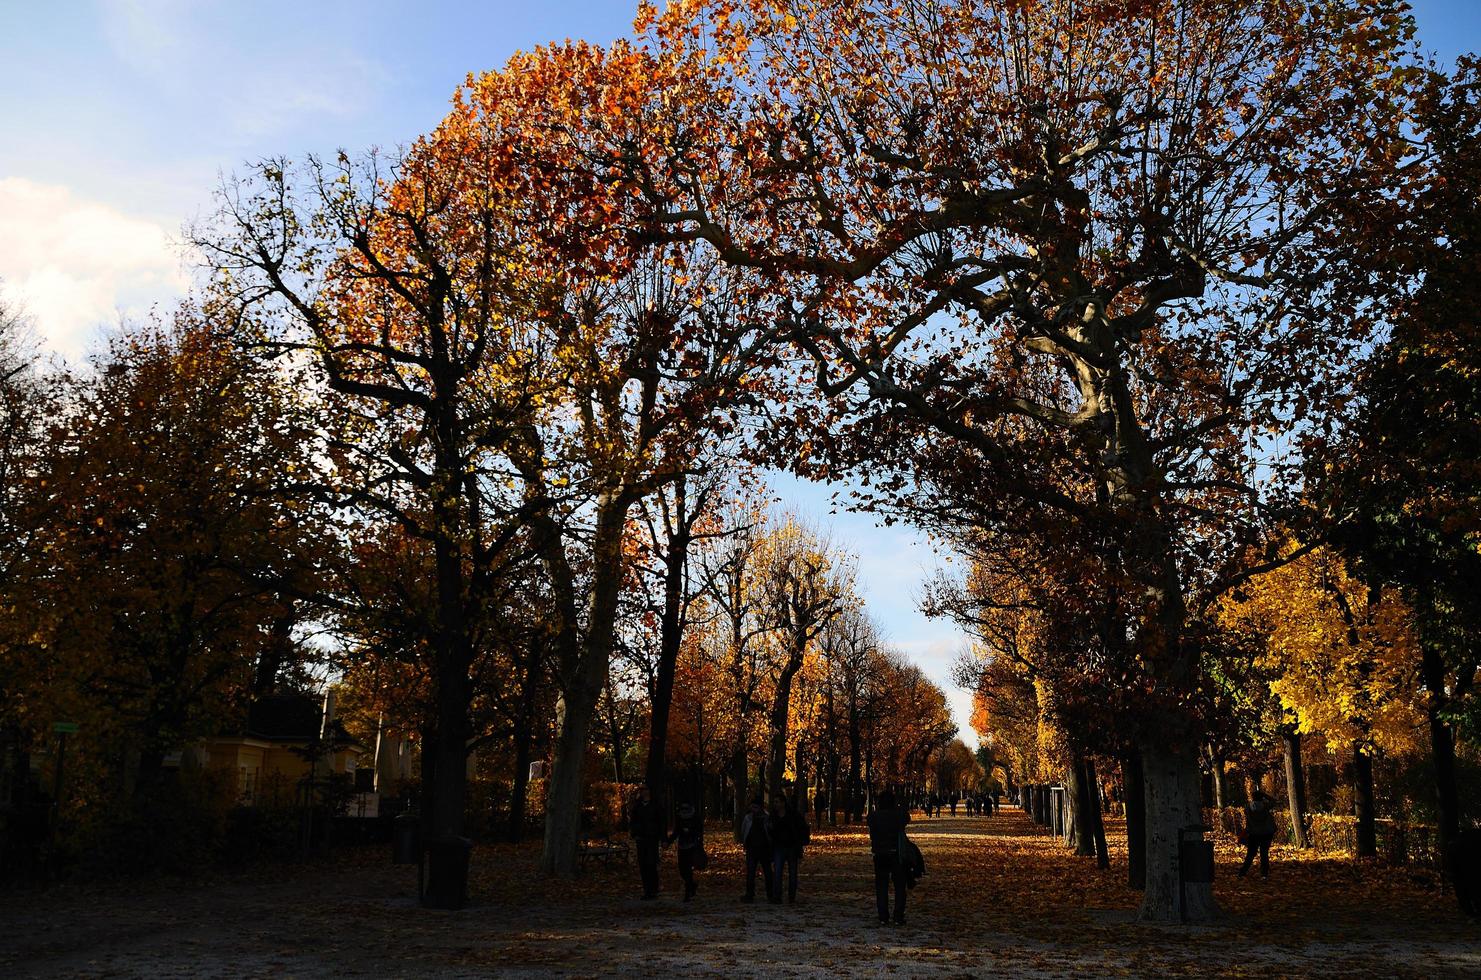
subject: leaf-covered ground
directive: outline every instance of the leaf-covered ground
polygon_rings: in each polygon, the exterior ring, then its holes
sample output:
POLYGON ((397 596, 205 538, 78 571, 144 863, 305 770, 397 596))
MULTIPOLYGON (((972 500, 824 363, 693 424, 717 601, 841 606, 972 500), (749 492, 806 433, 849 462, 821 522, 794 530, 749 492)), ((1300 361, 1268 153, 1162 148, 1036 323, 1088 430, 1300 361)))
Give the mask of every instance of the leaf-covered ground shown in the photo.
POLYGON ((58 887, 40 894, 0 893, 0 976, 311 976, 652 975, 737 977, 928 976, 1302 975, 1481 976, 1481 929, 1458 916, 1425 873, 1305 856, 1276 847, 1270 880, 1234 878, 1241 852, 1231 842, 1220 845, 1216 894, 1227 915, 1218 926, 1173 929, 1135 923, 1136 894, 1125 887, 1122 843, 1113 826, 1113 869, 1105 873, 1069 853, 1015 811, 988 818, 959 816, 916 821, 912 832, 926 855, 928 875, 910 897, 907 926, 876 925, 866 839, 859 830, 817 831, 804 863, 798 905, 741 904, 740 852, 712 827, 712 862, 695 901, 682 904, 671 851, 664 856, 664 894, 658 902, 639 902, 635 868, 620 863, 592 869, 575 881, 544 881, 533 874, 537 846, 479 848, 474 857, 473 907, 457 914, 417 910, 414 869, 390 866, 384 848, 342 852, 333 862, 194 881, 58 887))

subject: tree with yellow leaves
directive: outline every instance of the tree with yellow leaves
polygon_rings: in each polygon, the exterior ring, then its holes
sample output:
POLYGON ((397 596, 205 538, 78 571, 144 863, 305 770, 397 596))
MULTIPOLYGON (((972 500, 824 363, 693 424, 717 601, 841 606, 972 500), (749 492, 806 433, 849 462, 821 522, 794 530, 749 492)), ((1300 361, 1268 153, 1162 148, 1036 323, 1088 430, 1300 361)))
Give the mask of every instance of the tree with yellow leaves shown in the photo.
POLYGON ((1251 581, 1223 603, 1222 615, 1234 621, 1244 620, 1264 634, 1265 648, 1260 664, 1271 674, 1270 688, 1283 706, 1295 716, 1298 732, 1324 737, 1330 749, 1351 751, 1358 856, 1377 855, 1374 819, 1373 760, 1380 753, 1395 755, 1413 753, 1426 720, 1418 680, 1419 653, 1411 612, 1395 590, 1387 590, 1357 580, 1342 557, 1323 546, 1251 581))

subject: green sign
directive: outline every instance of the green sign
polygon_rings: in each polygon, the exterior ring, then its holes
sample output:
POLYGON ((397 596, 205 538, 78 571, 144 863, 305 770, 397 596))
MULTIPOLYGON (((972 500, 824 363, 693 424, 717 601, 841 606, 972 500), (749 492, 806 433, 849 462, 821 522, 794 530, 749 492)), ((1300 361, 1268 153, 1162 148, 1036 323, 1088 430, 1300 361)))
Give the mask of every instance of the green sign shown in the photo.
POLYGON ((59 734, 68 734, 77 733, 79 728, 78 724, 73 722, 55 722, 53 726, 53 732, 59 734))

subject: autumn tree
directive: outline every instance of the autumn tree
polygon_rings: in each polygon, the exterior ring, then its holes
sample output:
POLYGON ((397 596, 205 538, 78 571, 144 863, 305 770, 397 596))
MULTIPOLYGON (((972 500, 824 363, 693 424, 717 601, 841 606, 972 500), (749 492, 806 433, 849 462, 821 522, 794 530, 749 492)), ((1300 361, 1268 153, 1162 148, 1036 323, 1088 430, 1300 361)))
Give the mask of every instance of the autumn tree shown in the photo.
POLYGON ((1358 856, 1377 856, 1372 762, 1379 753, 1400 754, 1411 752, 1422 717, 1415 681, 1419 660, 1410 611, 1394 592, 1368 586, 1350 574, 1340 556, 1321 548, 1248 583, 1242 590, 1248 601, 1233 607, 1234 614, 1252 618, 1266 637, 1265 663, 1272 692, 1295 717, 1297 732, 1324 736, 1330 747, 1351 751, 1358 856))
POLYGON ((277 651, 276 627, 293 617, 291 598, 314 588, 322 545, 316 512, 286 494, 286 474, 307 466, 303 439, 310 429, 294 376, 245 355, 221 309, 186 304, 169 321, 145 323, 115 337, 90 374, 73 379, 69 407, 55 422, 54 443, 38 475, 47 530, 46 544, 28 553, 26 576, 41 618, 34 626, 41 639, 32 680, 80 711, 105 745, 110 741, 136 752, 139 788, 152 790, 165 756, 196 737, 225 730, 242 715, 263 655, 277 651))
MULTIPOLYGON (((462 837, 473 634, 493 579, 509 562, 523 501, 505 492, 500 464, 489 452, 545 396, 541 367, 549 350, 513 326, 530 294, 511 300, 511 282, 521 268, 503 202, 497 193, 462 194, 469 172, 482 173, 490 155, 446 160, 425 140, 397 158, 310 160, 296 171, 280 160, 267 162, 222 189, 220 215, 196 234, 197 243, 243 310, 277 324, 262 350, 297 356, 313 369, 334 468, 323 480, 304 481, 303 490, 371 523, 392 522, 432 551, 431 644, 426 651, 436 710, 425 729, 423 771, 430 793, 422 802, 431 840, 462 837)), ((436 908, 461 906, 461 871, 445 862, 446 849, 434 861, 425 901, 436 908)))
POLYGON ((1178 886, 1177 830, 1198 821, 1198 721, 1189 704, 1199 662, 1183 628, 1213 581, 1235 575, 1262 523, 1250 517, 1269 497, 1254 493, 1240 446, 1248 429, 1282 428, 1329 408, 1333 371, 1369 334, 1368 308, 1339 296, 1338 284, 1360 281, 1346 245, 1403 157, 1411 26, 1397 0, 1337 8, 1325 3, 1094 5, 968 2, 783 4, 727 0, 646 11, 661 63, 689 68, 670 97, 689 119, 662 161, 627 159, 612 168, 650 201, 654 231, 710 241, 728 262, 761 271, 782 297, 781 332, 807 357, 828 412, 798 405, 777 456, 812 473, 862 466, 911 427, 981 457, 994 492, 1040 503, 1119 537, 1121 567, 1141 592, 1132 643, 1146 671, 1157 735, 1144 734, 1150 872, 1142 915, 1166 922, 1182 914, 1195 921, 1215 912, 1208 888, 1178 886), (1065 454, 1081 478, 1077 493, 1039 479, 1041 453, 1065 454))
MULTIPOLYGON (((0 597, 0 695, 0 751, 10 750, 12 771, 23 774, 29 770, 29 749, 48 721, 40 705, 24 696, 33 683, 35 627, 42 611, 33 602, 39 595, 25 586, 25 576, 36 567, 27 563, 46 534, 45 486, 38 481, 50 443, 47 424, 57 409, 56 379, 43 370, 29 321, 20 308, 0 295, 0 597)), ((24 807, 29 787, 23 778, 18 785, 17 802, 24 807)))
POLYGON ((1326 490, 1337 547, 1355 559, 1364 579, 1399 588, 1414 613, 1436 782, 1442 858, 1464 909, 1476 913, 1481 899, 1466 891, 1457 842, 1465 822, 1456 776, 1456 737, 1478 732, 1481 611, 1478 596, 1481 489, 1476 462, 1481 456, 1481 362, 1477 361, 1476 265, 1481 243, 1481 100, 1477 97, 1481 66, 1473 56, 1459 60, 1453 79, 1434 72, 1425 81, 1419 123, 1428 153, 1413 195, 1388 201, 1379 216, 1386 233, 1362 240, 1362 255, 1374 270, 1399 270, 1406 284, 1388 341, 1377 350, 1362 379, 1363 413, 1334 451, 1319 461, 1326 467, 1318 483, 1326 490))
POLYGON ((844 566, 830 544, 789 516, 762 540, 756 575, 751 587, 757 591, 765 638, 772 651, 767 679, 770 690, 769 728, 770 738, 766 787, 769 798, 781 798, 787 763, 788 727, 793 682, 804 664, 804 658, 832 618, 853 598, 851 570, 844 566))

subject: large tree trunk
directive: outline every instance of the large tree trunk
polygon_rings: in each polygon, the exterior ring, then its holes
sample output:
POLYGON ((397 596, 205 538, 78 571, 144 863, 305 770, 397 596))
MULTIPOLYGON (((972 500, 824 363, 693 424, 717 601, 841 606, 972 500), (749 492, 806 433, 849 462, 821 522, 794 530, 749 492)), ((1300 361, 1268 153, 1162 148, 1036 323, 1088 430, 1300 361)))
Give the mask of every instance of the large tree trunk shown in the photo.
POLYGON ((1306 807, 1302 758, 1301 734, 1293 728, 1286 728, 1282 733, 1285 774, 1288 796, 1288 809, 1292 832, 1292 842, 1299 850, 1308 847, 1306 827, 1306 807))
POLYGON ((1360 858, 1377 856, 1372 758, 1365 746, 1359 743, 1353 743, 1353 804, 1356 821, 1355 834, 1355 855, 1360 858))
MULTIPOLYGON (((456 543, 439 540, 436 545, 439 617, 437 640, 436 713, 436 739, 431 751, 435 768, 431 783, 431 815, 427 822, 429 843, 464 837, 467 774, 466 768, 471 692, 469 673, 473 654, 464 612, 462 558, 456 543)), ((460 859, 447 858, 453 863, 443 863, 435 858, 430 861, 423 905, 438 909, 460 909, 465 902, 466 868, 460 859)))
MULTIPOLYGON (((1188 748, 1186 740, 1148 738, 1141 746, 1146 807, 1146 885, 1140 916, 1142 920, 1167 923, 1209 921, 1218 912, 1209 883, 1180 885, 1179 872, 1180 832, 1187 828, 1201 825, 1199 774, 1196 751, 1188 748)), ((1201 839, 1201 834, 1187 833, 1184 839, 1201 839)))
POLYGON ((1145 791, 1140 750, 1132 748, 1122 756, 1123 792, 1128 848, 1128 886, 1137 890, 1144 890, 1146 880, 1146 848, 1145 791))
POLYGON ((547 786, 545 828, 541 867, 546 874, 573 875, 576 871, 576 855, 579 842, 584 758, 589 739, 590 725, 594 713, 596 698, 594 694, 578 691, 561 697, 557 704, 557 736, 554 747, 552 771, 547 786))
MULTIPOLYGON (((577 647, 575 622, 563 624, 560 639, 564 689, 557 710, 558 731, 546 804, 545 834, 541 865, 546 874, 575 875, 580 828, 584 759, 597 702, 607 679, 623 573, 623 534, 628 508, 624 498, 608 497, 599 505, 593 550, 591 595, 585 639, 577 647)), ((547 566, 564 579, 561 587, 568 597, 574 593, 574 578, 565 562, 563 541, 557 536, 547 540, 547 566)), ((571 607, 569 597, 564 603, 569 618, 571 607)))

